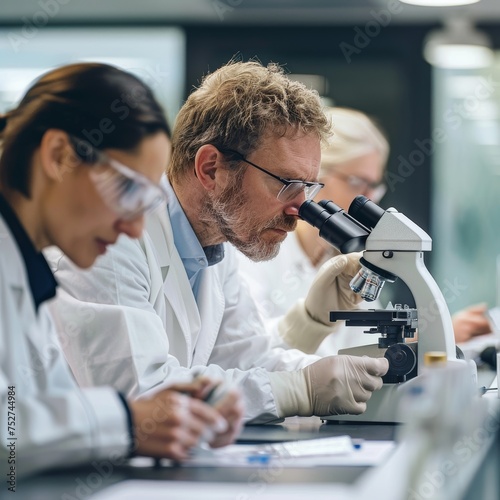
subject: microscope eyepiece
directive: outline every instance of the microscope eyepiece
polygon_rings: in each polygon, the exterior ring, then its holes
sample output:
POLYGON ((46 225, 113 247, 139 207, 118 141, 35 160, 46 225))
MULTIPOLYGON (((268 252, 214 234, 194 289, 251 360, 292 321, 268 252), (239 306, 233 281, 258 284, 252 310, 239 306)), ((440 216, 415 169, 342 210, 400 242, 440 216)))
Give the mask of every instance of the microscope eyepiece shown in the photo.
POLYGON ((350 216, 342 209, 330 201, 326 200, 316 203, 311 200, 307 200, 299 207, 299 216, 304 220, 313 226, 319 229, 319 235, 324 239, 335 247, 343 254, 364 250, 365 243, 370 231, 350 216))
MULTIPOLYGON (((364 250, 367 239, 371 231, 386 211, 364 196, 357 196, 351 205, 348 213, 330 200, 321 200, 318 204, 311 200, 306 201, 299 207, 299 217, 313 226, 319 229, 319 235, 339 250, 343 254, 364 250)), ((376 267, 361 258, 360 260, 361 268, 357 275, 350 282, 351 289, 362 296, 366 301, 373 301, 377 299, 386 281, 392 282, 398 279, 394 275, 376 267)))
POLYGON ((336 205, 333 201, 329 200, 322 200, 318 202, 318 205, 326 209, 330 214, 334 214, 343 210, 340 206, 336 205))
POLYGON ((385 211, 371 200, 363 195, 359 195, 354 199, 349 208, 348 213, 354 218, 370 229, 374 228, 385 212, 385 211))

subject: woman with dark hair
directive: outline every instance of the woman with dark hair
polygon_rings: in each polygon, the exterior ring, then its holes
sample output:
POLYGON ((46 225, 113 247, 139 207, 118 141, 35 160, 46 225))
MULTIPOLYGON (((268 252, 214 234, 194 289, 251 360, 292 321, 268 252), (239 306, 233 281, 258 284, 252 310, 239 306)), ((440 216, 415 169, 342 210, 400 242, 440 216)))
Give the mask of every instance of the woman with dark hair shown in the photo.
MULTIPOLYGON (((202 380, 165 389, 146 399, 129 401, 109 387, 78 388, 62 355, 46 303, 55 296, 57 284, 41 252, 46 246, 57 245, 78 267, 87 268, 123 233, 134 238, 141 235, 145 213, 163 204, 164 194, 158 184, 168 162, 170 152, 169 129, 161 109, 149 89, 134 76, 111 66, 99 64, 73 64, 51 71, 34 83, 18 106, 0 119, 0 393, 2 413, 0 423, 2 475, 15 490, 16 475, 56 466, 68 466, 91 460, 125 457, 131 453, 182 460, 202 436, 210 435, 214 445, 228 444, 234 436, 220 412, 200 400, 210 389, 211 382, 202 380)), ((243 413, 238 393, 232 392, 225 398, 226 411, 243 413)))

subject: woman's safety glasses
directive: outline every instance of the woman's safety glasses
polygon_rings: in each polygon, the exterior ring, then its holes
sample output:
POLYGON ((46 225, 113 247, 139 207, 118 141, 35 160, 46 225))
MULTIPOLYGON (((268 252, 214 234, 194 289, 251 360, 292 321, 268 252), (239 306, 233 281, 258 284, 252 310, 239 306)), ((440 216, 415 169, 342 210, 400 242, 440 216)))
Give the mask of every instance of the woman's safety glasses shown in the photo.
POLYGON ((111 158, 102 151, 96 148, 86 141, 73 136, 69 136, 73 149, 79 160, 93 165, 89 171, 89 175, 99 194, 110 209, 123 220, 132 220, 156 209, 166 198, 166 194, 161 187, 153 182, 145 176, 115 160, 111 158))

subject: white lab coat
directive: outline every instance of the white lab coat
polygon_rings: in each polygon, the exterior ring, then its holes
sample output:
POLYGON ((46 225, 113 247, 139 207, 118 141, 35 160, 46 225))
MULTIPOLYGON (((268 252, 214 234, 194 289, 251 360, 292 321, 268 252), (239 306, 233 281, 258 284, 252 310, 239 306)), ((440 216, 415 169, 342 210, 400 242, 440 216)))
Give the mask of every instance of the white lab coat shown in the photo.
POLYGON ((76 378, 82 386, 110 384, 129 396, 137 396, 174 382, 190 380, 195 372, 240 385, 246 401, 246 420, 257 422, 269 421, 277 418, 276 404, 267 371, 285 371, 301 368, 317 360, 317 356, 308 356, 298 351, 271 347, 271 336, 266 333, 256 306, 239 274, 234 248, 225 244, 225 257, 221 262, 204 270, 196 301, 174 241, 166 206, 147 217, 147 230, 139 241, 122 235, 90 271, 80 271, 56 248, 45 253, 60 284, 58 298, 52 305, 65 353, 76 378))
POLYGON ((6 488, 6 474, 13 465, 18 476, 54 466, 68 466, 84 462, 118 457, 126 453, 130 442, 125 409, 115 390, 108 388, 95 388, 82 391, 78 388, 64 359, 46 304, 41 304, 37 315, 26 274, 23 260, 16 243, 2 217, 0 216, 0 390, 1 407, 0 426, 0 457, 2 480, 2 488, 6 488), (9 424, 14 430, 8 428, 8 389, 11 385, 15 387, 15 420, 9 424), (14 457, 6 445, 15 443, 15 465, 7 460, 14 457))
MULTIPOLYGON (((237 251, 241 272, 250 286, 250 290, 269 329, 277 337, 277 319, 285 314, 288 310, 297 300, 305 297, 319 269, 313 266, 301 246, 295 232, 289 233, 281 246, 278 256, 270 261, 255 263, 237 251)), ((364 328, 356 327, 347 327, 343 321, 322 343, 315 353, 322 356, 335 355, 341 349, 362 345, 377 343, 379 335, 367 334, 363 333, 364 328)), ((364 309, 381 308, 380 301, 370 303, 363 301, 357 308, 364 309)), ((281 344, 281 339, 276 339, 276 345, 281 344)), ((302 334, 307 335, 307 331, 302 334)))

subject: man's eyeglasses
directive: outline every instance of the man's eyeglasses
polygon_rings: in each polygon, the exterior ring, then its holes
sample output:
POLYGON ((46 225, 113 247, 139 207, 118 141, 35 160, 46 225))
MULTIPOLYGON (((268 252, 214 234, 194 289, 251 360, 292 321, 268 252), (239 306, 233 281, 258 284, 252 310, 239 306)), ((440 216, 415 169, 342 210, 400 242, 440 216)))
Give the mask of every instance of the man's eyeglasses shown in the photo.
POLYGON ((383 197, 387 190, 387 186, 383 182, 373 183, 359 177, 352 175, 347 175, 337 171, 332 171, 333 175, 345 181, 351 189, 353 191, 359 194, 367 195, 370 194, 370 198, 375 201, 379 201, 383 197))
POLYGON ((304 193, 305 200, 309 200, 313 199, 324 185, 323 183, 317 182, 307 182, 302 180, 286 179, 276 175, 246 159, 242 154, 237 151, 229 149, 219 149, 224 154, 228 154, 236 156, 240 160, 254 167, 281 182, 283 186, 277 194, 277 198, 281 203, 286 203, 294 199, 300 194, 304 193))
POLYGON ((160 187, 145 176, 113 159, 87 142, 74 136, 69 136, 74 152, 81 161, 93 165, 89 171, 89 175, 102 199, 111 210, 123 220, 132 220, 158 207, 166 199, 166 194, 160 187))

